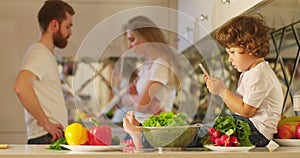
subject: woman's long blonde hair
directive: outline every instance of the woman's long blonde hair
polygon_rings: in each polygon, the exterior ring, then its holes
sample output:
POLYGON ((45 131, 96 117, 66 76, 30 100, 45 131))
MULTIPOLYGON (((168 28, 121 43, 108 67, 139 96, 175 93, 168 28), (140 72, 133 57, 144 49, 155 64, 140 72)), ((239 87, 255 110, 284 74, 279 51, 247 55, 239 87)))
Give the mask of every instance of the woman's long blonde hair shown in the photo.
POLYGON ((156 43, 158 44, 155 44, 155 49, 160 50, 160 52, 164 53, 165 54, 161 54, 161 57, 168 62, 171 67, 174 69, 169 71, 171 77, 172 76, 173 76, 175 81, 176 87, 178 90, 180 87, 179 78, 181 78, 177 75, 181 75, 180 70, 176 56, 175 52, 170 48, 162 30, 165 30, 160 28, 159 28, 148 18, 144 16, 136 16, 128 21, 127 25, 125 26, 125 30, 128 31, 128 30, 133 31, 135 32, 147 42, 151 43, 151 42, 156 43))

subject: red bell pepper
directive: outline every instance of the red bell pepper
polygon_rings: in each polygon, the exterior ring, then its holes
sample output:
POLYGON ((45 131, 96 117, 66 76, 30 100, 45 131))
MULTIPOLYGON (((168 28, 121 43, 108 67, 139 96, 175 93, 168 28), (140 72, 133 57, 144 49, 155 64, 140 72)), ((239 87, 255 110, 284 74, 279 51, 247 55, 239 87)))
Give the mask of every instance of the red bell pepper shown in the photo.
POLYGON ((112 141, 112 131, 110 126, 106 125, 98 126, 98 123, 93 119, 94 120, 90 119, 95 123, 95 126, 89 128, 88 131, 88 144, 91 145, 99 145, 103 146, 107 145, 111 145, 112 141))

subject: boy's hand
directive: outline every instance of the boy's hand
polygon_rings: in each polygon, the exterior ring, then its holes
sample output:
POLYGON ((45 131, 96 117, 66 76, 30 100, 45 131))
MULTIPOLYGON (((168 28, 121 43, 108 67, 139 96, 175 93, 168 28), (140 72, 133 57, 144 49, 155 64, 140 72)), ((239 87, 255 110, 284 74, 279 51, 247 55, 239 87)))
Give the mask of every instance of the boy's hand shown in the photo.
POLYGON ((222 96, 225 92, 226 88, 225 84, 218 78, 212 77, 208 77, 208 76, 204 74, 203 76, 204 76, 208 90, 209 90, 209 92, 215 95, 218 95, 222 97, 222 96))

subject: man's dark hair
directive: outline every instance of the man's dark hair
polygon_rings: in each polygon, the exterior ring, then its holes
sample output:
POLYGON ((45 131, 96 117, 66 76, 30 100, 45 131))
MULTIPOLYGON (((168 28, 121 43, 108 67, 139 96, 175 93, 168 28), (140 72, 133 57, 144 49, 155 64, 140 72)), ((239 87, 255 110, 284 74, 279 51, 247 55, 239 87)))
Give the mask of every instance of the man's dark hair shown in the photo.
POLYGON ((42 32, 46 31, 50 22, 54 19, 56 19, 60 24, 65 18, 66 20, 66 12, 73 16, 75 13, 74 9, 68 4, 67 3, 60 0, 46 0, 43 6, 38 13, 38 21, 42 32))

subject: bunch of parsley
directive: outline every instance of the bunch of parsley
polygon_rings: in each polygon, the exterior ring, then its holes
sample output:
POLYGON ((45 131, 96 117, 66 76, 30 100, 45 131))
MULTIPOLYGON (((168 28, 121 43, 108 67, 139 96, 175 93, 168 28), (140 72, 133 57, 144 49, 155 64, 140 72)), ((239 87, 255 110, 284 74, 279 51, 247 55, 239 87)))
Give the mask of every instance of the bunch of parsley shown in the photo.
POLYGON ((55 141, 56 142, 51 143, 48 149, 53 150, 63 150, 65 149, 61 147, 61 144, 66 144, 66 139, 65 138, 61 138, 55 141))

